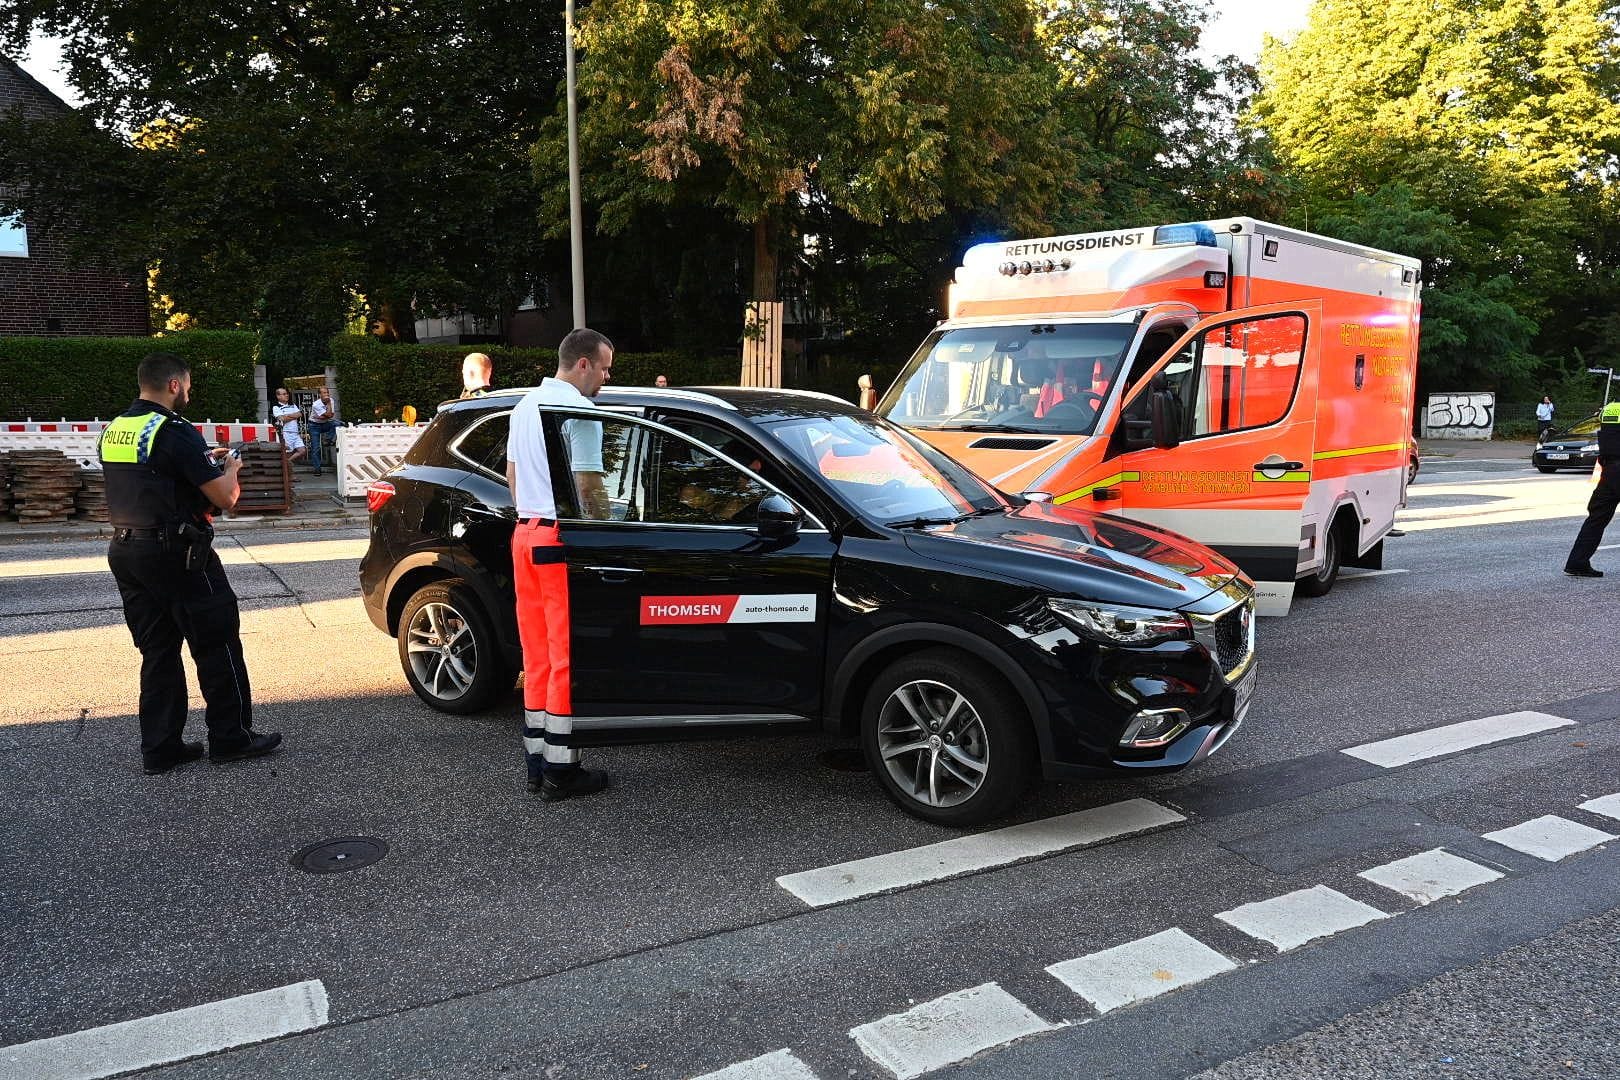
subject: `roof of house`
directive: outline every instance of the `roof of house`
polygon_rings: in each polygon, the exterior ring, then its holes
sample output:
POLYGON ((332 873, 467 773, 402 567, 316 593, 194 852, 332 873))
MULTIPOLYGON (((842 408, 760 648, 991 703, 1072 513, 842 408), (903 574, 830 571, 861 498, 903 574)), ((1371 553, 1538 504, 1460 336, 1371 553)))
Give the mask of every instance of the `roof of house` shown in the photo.
POLYGON ((0 55, 0 115, 19 108, 29 115, 39 117, 68 110, 72 107, 42 84, 10 58, 0 55))

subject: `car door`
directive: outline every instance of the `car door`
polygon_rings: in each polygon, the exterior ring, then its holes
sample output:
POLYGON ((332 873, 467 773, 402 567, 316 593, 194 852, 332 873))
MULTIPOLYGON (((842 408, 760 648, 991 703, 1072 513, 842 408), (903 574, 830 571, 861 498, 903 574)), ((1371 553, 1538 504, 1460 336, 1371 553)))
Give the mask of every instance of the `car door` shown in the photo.
POLYGON ((582 745, 801 724, 819 713, 834 541, 818 520, 807 514, 796 536, 768 541, 754 525, 760 501, 776 491, 755 473, 696 440, 654 421, 593 411, 547 413, 554 462, 566 463, 580 443, 578 425, 596 425, 601 441, 601 484, 607 509, 581 510, 593 501, 581 495, 579 483, 597 483, 563 463, 553 471, 569 574, 575 731, 582 745))
POLYGON ((1097 507, 1192 536, 1232 559, 1256 582, 1261 614, 1286 614, 1293 594, 1314 451, 1322 321, 1319 301, 1233 311, 1199 322, 1127 392, 1125 409, 1114 447, 1121 482, 1111 490, 1115 500, 1097 507), (1173 448, 1143 447, 1130 436, 1146 429, 1154 391, 1168 395, 1180 441, 1173 448))

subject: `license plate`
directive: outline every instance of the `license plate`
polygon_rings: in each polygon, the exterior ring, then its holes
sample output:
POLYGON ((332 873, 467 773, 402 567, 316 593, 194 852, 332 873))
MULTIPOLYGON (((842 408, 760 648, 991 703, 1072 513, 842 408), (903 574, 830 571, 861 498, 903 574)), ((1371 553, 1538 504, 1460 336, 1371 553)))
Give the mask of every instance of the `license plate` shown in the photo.
POLYGON ((1252 668, 1233 687, 1235 696, 1233 710, 1233 722, 1241 723, 1246 716, 1257 681, 1257 671, 1252 668))
POLYGON ((1570 456, 1568 453, 1547 453, 1543 456, 1548 460, 1568 460, 1570 456))

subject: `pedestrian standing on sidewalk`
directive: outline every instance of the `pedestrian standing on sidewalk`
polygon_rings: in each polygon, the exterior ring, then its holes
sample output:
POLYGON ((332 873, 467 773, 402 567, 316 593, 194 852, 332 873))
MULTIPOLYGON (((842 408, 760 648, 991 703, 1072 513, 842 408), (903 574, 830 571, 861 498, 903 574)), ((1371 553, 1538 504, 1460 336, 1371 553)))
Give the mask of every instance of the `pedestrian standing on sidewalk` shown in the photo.
POLYGON ((1598 475, 1595 488, 1588 504, 1588 515, 1580 530, 1563 571, 1572 577, 1601 578, 1604 574, 1589 563, 1620 503, 1620 401, 1604 406, 1598 438, 1599 450, 1598 475))
POLYGON ((1555 407, 1550 397, 1545 395, 1536 408, 1536 413, 1538 424, 1538 432, 1537 439, 1538 443, 1544 440, 1546 435, 1552 426, 1555 407))
POLYGON ((322 475, 324 463, 324 445, 327 439, 333 436, 336 426, 336 411, 331 399, 330 388, 323 385, 319 390, 318 396, 311 404, 309 413, 310 441, 310 458, 314 475, 318 476, 322 475))
POLYGON ((459 396, 463 399, 487 396, 492 388, 492 359, 486 354, 479 352, 469 353, 464 359, 462 371, 463 381, 463 390, 459 396))
MULTIPOLYGON (((558 372, 524 395, 510 416, 506 474, 518 517, 511 546, 518 626, 524 664, 524 742, 529 790, 548 802, 600 792, 609 780, 604 771, 584 768, 572 738, 570 607, 564 537, 559 527, 542 406, 561 406, 578 410, 594 408, 592 399, 609 378, 614 350, 611 341, 596 331, 580 327, 566 336, 560 346, 558 372)), ((604 519, 609 515, 602 454, 602 423, 587 418, 563 419, 560 425, 582 517, 604 519)))
POLYGON ((236 597, 213 550, 212 508, 231 509, 239 498, 239 462, 228 450, 210 451, 201 435, 179 413, 189 404, 190 365, 178 355, 159 352, 147 356, 138 367, 139 398, 104 429, 98 444, 113 535, 107 558, 120 592, 125 619, 142 659, 138 708, 144 772, 153 776, 203 756, 204 743, 183 741, 189 699, 180 649, 182 640, 190 647, 205 704, 209 756, 215 763, 268 755, 280 745, 281 735, 252 730, 251 692, 239 634, 240 618, 236 597))
POLYGON ((282 441, 290 463, 294 464, 308 456, 308 450, 303 441, 300 430, 300 423, 302 412, 299 407, 290 401, 290 392, 285 386, 276 390, 277 402, 272 411, 272 420, 280 430, 282 441))

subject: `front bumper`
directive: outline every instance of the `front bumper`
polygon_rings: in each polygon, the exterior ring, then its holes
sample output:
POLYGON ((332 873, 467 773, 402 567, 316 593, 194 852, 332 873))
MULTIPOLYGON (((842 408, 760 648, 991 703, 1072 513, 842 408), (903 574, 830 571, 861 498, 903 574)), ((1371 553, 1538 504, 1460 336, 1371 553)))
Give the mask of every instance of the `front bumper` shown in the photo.
POLYGON ((1536 468, 1575 469, 1594 469, 1599 458, 1597 452, 1550 450, 1538 448, 1532 455, 1532 463, 1536 468))

